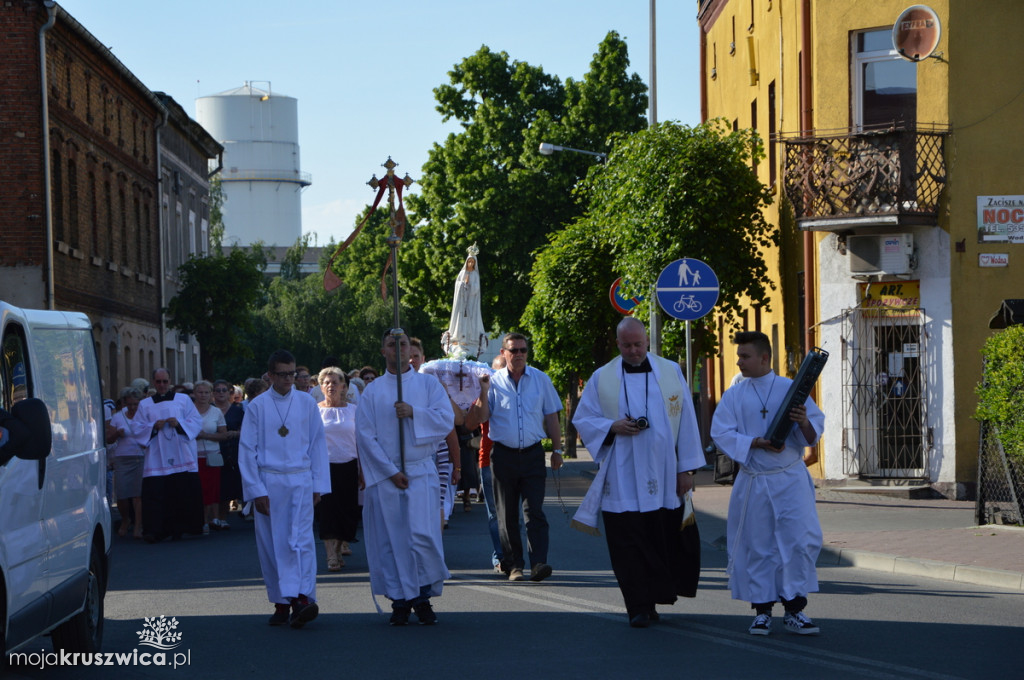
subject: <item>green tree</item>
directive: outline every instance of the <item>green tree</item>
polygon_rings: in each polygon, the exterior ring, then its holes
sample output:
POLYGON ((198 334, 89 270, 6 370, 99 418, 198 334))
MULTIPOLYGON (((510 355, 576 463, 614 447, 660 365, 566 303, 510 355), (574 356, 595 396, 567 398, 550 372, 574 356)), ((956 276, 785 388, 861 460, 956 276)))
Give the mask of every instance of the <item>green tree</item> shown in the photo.
MULTIPOLYGON (((567 397, 566 414, 571 416, 577 404, 579 380, 588 376, 615 355, 614 326, 623 318, 611 306, 608 295, 610 286, 616 277, 612 270, 612 256, 608 236, 587 222, 577 221, 551 236, 550 243, 539 250, 530 277, 534 293, 521 320, 532 338, 532 357, 545 366, 557 389, 567 397)), ((566 418, 566 454, 574 458, 576 438, 570 420, 566 418)))
POLYGON ((209 237, 214 253, 222 254, 223 239, 225 230, 223 219, 223 207, 226 197, 222 183, 221 176, 218 172, 210 181, 208 200, 210 221, 209 226, 209 237))
POLYGON ((982 383, 975 389, 979 399, 975 417, 996 427, 999 438, 1007 455, 1017 461, 1024 462, 1024 420, 1020 416, 1020 405, 1024 397, 1024 332, 1024 326, 1016 325, 1007 328, 989 337, 982 350, 985 361, 982 383))
MULTIPOLYGON (((583 223, 608 236, 616 273, 629 282, 630 293, 647 296, 637 309, 638 318, 646 318, 653 303, 649 292, 666 264, 683 257, 701 259, 718 274, 721 292, 715 311, 735 327, 739 323, 743 297, 756 306, 768 306, 768 290, 775 288, 762 255, 764 248, 778 243, 778 232, 764 220, 761 210, 772 202, 769 188, 759 182, 750 165, 763 157, 763 145, 753 130, 734 131, 723 119, 692 127, 666 122, 634 134, 617 136, 608 162, 590 172, 580 191, 587 201, 587 212, 583 223)), ((714 350, 715 337, 709 326, 713 317, 709 315, 696 324, 695 344, 700 355, 714 350)), ((665 354, 683 353, 682 322, 670 321, 664 326, 665 354)))
POLYGON ((515 329, 533 292, 529 278, 534 250, 546 242, 547 236, 580 214, 582 208, 572 199, 572 188, 594 163, 592 158, 569 153, 551 157, 540 156, 537 149, 541 141, 598 151, 604 151, 609 134, 642 129, 647 101, 644 85, 637 75, 627 75, 628 59, 625 42, 613 31, 601 43, 582 81, 562 81, 538 68, 483 47, 451 70, 450 83, 434 89, 443 120, 457 120, 463 129, 433 147, 420 179, 421 193, 408 199, 416 232, 407 257, 410 305, 425 310, 442 330, 449 316, 452 283, 466 256, 466 248, 475 242, 479 247, 483 289, 481 299, 482 315, 493 329, 515 329))
POLYGON ((178 268, 181 281, 179 290, 165 309, 170 327, 195 336, 200 344, 200 363, 203 376, 213 376, 214 360, 234 356, 251 356, 251 349, 243 340, 245 333, 253 329, 253 314, 258 303, 262 301, 265 289, 263 271, 266 265, 266 258, 262 246, 256 244, 248 250, 234 249, 226 256, 221 253, 202 257, 193 257, 178 268))

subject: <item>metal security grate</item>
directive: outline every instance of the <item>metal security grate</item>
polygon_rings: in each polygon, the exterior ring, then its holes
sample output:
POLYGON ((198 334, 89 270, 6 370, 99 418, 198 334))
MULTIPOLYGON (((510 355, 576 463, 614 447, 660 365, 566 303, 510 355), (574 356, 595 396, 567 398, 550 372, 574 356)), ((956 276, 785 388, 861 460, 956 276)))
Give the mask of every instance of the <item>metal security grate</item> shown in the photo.
POLYGON ((932 433, 927 426, 927 382, 922 359, 926 354, 924 323, 925 313, 921 308, 853 308, 844 311, 842 336, 843 464, 845 474, 870 478, 925 479, 932 433))
POLYGON ((981 425, 981 438, 979 452, 979 465, 978 488, 976 506, 976 520, 978 524, 1024 524, 1024 461, 1007 455, 1001 444, 996 427, 983 421, 981 425))

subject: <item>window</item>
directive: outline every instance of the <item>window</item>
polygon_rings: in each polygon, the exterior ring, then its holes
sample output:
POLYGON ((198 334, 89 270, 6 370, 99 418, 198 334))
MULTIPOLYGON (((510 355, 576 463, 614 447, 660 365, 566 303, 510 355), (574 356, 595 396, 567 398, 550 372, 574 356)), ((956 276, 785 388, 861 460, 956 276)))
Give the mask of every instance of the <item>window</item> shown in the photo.
POLYGON ((51 206, 55 240, 62 242, 65 241, 65 209, 63 178, 63 161, 59 151, 53 149, 51 161, 51 189, 52 195, 51 206))
POLYGON ((858 131, 891 127, 903 129, 913 129, 916 124, 917 90, 916 65, 901 58, 892 46, 891 29, 883 29, 854 33, 853 78, 853 125, 858 131))
POLYGON ((72 248, 79 248, 79 200, 77 167, 74 159, 69 159, 67 163, 68 185, 68 198, 69 216, 67 229, 69 242, 72 248))

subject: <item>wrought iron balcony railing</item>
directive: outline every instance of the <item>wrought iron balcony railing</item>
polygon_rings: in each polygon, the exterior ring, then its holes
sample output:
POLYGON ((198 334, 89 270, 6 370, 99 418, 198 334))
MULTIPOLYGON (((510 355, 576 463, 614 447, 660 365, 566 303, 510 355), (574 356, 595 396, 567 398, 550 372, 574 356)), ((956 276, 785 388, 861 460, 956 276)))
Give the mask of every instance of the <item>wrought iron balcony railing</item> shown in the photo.
POLYGON ((785 149, 784 187, 798 220, 822 220, 827 230, 827 220, 846 221, 857 218, 884 217, 910 221, 914 218, 934 219, 938 215, 940 194, 946 183, 944 148, 945 130, 918 128, 912 129, 894 129, 829 136, 821 135, 806 137, 779 135, 785 149))

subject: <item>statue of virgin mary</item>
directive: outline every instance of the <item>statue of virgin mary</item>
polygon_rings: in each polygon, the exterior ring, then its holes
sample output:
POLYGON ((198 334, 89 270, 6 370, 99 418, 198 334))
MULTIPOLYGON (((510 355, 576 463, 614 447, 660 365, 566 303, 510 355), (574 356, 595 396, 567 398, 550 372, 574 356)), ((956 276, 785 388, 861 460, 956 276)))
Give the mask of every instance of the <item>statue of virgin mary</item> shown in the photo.
POLYGON ((480 278, 477 257, 479 250, 475 244, 467 250, 468 255, 455 280, 453 303, 448 331, 442 337, 442 344, 448 355, 461 350, 467 354, 478 356, 487 345, 486 336, 480 308, 480 278))

